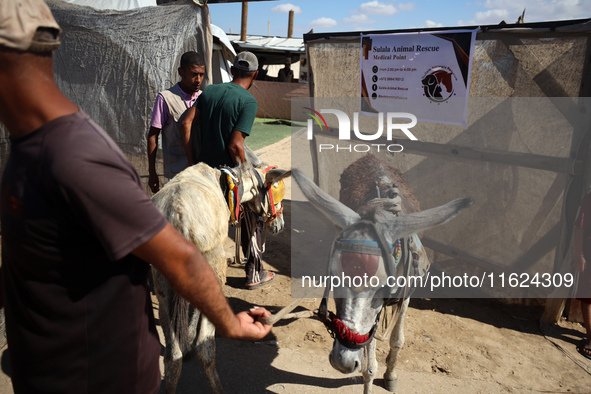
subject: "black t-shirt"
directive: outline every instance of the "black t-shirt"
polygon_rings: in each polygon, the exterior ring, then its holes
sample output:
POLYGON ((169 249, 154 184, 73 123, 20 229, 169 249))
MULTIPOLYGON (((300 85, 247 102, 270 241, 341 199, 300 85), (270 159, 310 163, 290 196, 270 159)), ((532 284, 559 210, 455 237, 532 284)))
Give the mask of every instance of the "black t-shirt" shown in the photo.
POLYGON ((160 384, 159 357, 160 350, 147 283, 149 265, 129 253, 164 229, 166 222, 145 194, 139 176, 110 137, 81 110, 75 114, 56 119, 24 137, 11 140, 11 150, 2 181, 2 270, 7 332, 13 385, 16 392, 95 393, 157 393, 160 384))

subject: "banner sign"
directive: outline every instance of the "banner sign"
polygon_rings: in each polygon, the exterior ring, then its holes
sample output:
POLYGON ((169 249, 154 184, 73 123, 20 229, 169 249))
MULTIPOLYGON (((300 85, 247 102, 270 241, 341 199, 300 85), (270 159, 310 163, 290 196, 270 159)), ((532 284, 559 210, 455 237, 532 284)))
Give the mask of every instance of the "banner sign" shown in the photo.
POLYGON ((406 33, 378 35, 362 35, 360 93, 361 99, 361 114, 366 115, 396 111, 413 113, 419 121, 462 125, 467 128, 467 107, 469 92, 470 74, 476 30, 455 30, 438 32, 406 33))

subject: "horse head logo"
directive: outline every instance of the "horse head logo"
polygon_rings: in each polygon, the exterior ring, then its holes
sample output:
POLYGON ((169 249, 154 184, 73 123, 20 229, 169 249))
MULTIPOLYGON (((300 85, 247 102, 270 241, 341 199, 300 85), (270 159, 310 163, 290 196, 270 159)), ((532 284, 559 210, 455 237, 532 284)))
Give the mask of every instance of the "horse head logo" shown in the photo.
POLYGON ((435 67, 423 77, 421 82, 424 89, 424 93, 426 97, 435 102, 443 102, 450 98, 454 93, 454 89, 452 79, 453 73, 449 70, 444 69, 439 67, 435 67))

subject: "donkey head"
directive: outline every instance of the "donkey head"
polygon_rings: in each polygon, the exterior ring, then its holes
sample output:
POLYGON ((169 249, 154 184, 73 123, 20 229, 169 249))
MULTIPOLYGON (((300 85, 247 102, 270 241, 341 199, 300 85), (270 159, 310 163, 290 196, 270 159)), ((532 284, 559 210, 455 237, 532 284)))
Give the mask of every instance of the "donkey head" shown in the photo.
POLYGON ((393 261, 392 252, 400 239, 412 235, 411 242, 420 242, 414 233, 442 224, 456 216, 459 212, 472 204, 472 200, 467 198, 454 200, 442 206, 397 217, 395 211, 386 205, 375 204, 369 213, 364 214, 363 218, 357 213, 323 191, 299 170, 293 168, 292 173, 303 193, 313 206, 321 212, 341 230, 335 238, 328 264, 328 275, 342 277, 341 287, 335 289, 336 314, 331 319, 335 333, 335 342, 329 358, 332 366, 343 373, 350 373, 360 369, 363 358, 363 348, 369 344, 377 326, 377 321, 385 300, 401 293, 391 280, 397 274, 393 261))
POLYGON ((285 195, 285 186, 283 179, 291 175, 291 171, 279 169, 274 167, 265 167, 259 162, 253 165, 247 162, 240 165, 239 169, 243 185, 243 191, 242 202, 247 204, 251 210, 255 212, 262 217, 265 222, 267 227, 272 234, 276 234, 284 229, 283 208, 282 201, 285 195))
POLYGON ((291 171, 274 168, 265 172, 265 179, 266 189, 262 192, 266 194, 265 202, 260 206, 263 212, 262 216, 266 218, 266 225, 272 234, 276 234, 283 230, 285 226, 285 223, 283 217, 283 206, 282 201, 285 195, 285 185, 283 179, 291 175, 291 171))

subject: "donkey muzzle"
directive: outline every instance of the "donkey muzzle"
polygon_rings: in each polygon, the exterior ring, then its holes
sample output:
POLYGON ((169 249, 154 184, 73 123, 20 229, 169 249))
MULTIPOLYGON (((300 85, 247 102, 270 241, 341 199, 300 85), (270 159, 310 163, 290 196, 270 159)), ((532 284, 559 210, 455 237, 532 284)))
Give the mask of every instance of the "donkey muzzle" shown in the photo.
POLYGON ((268 221, 266 224, 271 234, 277 234, 283 230, 285 226, 284 218, 282 213, 275 215, 275 217, 268 221))
POLYGON ((363 353, 363 349, 350 349, 343 346, 337 341, 335 341, 333 348, 329 356, 329 361, 332 367, 342 373, 347 374, 359 371, 361 366, 361 360, 363 353))

